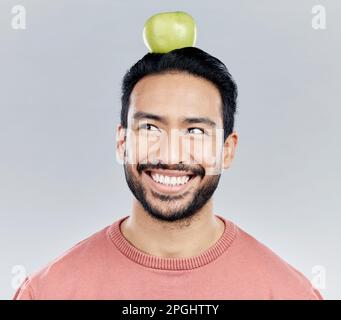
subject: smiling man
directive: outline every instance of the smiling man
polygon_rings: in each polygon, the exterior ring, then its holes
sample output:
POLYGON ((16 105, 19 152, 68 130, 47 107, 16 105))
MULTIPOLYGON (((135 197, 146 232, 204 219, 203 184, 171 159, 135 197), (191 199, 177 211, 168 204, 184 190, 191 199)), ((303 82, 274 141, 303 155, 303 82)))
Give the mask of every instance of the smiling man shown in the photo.
POLYGON ((237 87, 226 67, 220 60, 197 48, 187 47, 164 54, 148 53, 127 72, 122 82, 122 100, 121 121, 117 128, 117 156, 123 165, 127 183, 133 195, 131 213, 120 218, 111 225, 82 241, 40 271, 27 278, 15 295, 15 299, 321 299, 321 295, 302 274, 261 243, 224 216, 229 210, 222 214, 214 213, 212 196, 218 186, 221 173, 230 167, 236 151, 238 136, 234 129, 234 117, 236 110, 237 87))

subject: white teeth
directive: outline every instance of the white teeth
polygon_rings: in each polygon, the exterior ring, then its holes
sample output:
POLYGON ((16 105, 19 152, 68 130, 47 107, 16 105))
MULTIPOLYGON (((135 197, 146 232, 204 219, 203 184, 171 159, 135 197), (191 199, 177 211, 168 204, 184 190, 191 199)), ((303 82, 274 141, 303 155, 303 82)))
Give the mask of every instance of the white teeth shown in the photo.
POLYGON ((152 173, 151 175, 154 181, 155 181, 161 184, 172 185, 170 186, 182 185, 187 183, 189 179, 189 176, 176 177, 172 176, 173 177, 168 176, 164 176, 156 173, 152 173))

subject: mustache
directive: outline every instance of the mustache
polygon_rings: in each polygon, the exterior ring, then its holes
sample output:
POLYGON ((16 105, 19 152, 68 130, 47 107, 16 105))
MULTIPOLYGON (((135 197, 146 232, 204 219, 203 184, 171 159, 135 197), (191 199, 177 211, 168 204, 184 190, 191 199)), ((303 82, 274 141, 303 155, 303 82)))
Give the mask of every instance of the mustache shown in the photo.
POLYGON ((203 177, 205 174, 205 169, 199 166, 198 167, 194 167, 184 164, 178 164, 170 165, 162 163, 152 164, 150 164, 146 163, 148 164, 137 164, 137 170, 141 175, 142 171, 143 171, 155 169, 172 170, 191 172, 195 175, 197 175, 203 177))

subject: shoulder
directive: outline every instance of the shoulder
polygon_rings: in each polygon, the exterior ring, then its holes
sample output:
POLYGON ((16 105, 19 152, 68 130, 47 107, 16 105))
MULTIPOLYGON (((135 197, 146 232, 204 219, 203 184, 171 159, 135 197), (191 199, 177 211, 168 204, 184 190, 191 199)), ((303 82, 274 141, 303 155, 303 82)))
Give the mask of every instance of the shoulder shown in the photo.
POLYGON ((234 257, 243 268, 249 272, 248 278, 251 275, 250 283, 252 283, 252 278, 257 280, 257 286, 263 288, 267 293, 270 298, 277 299, 322 299, 321 294, 313 287, 311 283, 303 274, 268 247, 245 231, 241 228, 237 226, 237 236, 234 245, 234 257))
POLYGON ((108 250, 112 249, 107 233, 109 226, 108 226, 84 239, 73 246, 68 250, 38 271, 27 277, 21 286, 14 295, 13 299, 39 299, 38 292, 45 292, 52 288, 69 288, 75 285, 82 277, 86 278, 87 276, 92 274, 94 270, 100 269, 100 265, 106 255, 108 250))

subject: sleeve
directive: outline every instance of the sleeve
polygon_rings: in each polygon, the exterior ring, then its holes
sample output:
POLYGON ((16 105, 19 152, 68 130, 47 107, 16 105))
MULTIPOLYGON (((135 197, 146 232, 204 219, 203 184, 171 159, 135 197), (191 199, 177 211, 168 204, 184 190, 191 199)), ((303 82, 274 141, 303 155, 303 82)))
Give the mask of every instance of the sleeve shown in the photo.
POLYGON ((317 289, 313 287, 312 290, 312 294, 310 298, 310 300, 324 300, 323 296, 321 294, 317 289))
POLYGON ((33 290, 30 284, 30 279, 27 277, 20 287, 18 289, 15 294, 13 298, 13 300, 34 300, 34 295, 33 290))

